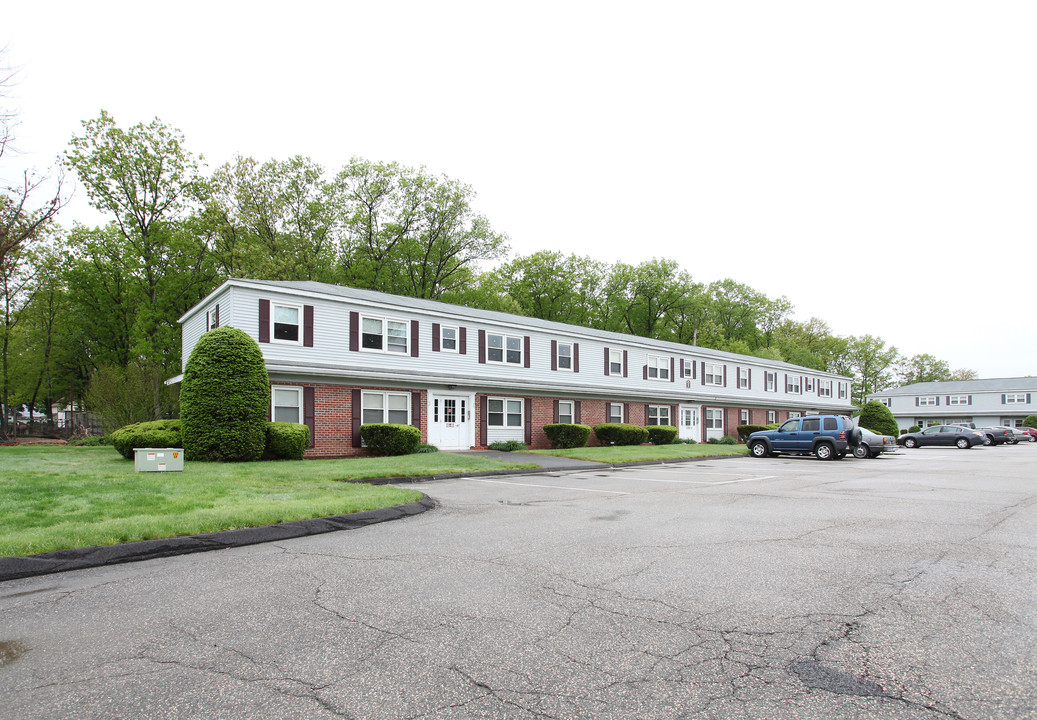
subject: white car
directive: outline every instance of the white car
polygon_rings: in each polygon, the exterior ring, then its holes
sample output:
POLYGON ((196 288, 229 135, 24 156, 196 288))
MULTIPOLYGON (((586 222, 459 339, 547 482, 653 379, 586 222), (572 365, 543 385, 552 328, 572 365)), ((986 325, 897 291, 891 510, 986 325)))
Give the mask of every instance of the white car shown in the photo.
POLYGON ((999 429, 1006 429, 1011 433, 1012 438, 1009 442, 1014 445, 1020 442, 1031 442, 1032 440, 1031 436, 1025 431, 1019 428, 1000 426, 995 426, 999 429))

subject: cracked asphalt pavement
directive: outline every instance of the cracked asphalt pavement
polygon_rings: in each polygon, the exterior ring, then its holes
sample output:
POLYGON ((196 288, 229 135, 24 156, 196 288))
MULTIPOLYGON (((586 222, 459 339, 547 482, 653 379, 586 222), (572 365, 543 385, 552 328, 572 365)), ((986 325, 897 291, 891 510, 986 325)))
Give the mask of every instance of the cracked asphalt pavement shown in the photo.
POLYGON ((394 522, 275 543, 0 582, 0 718, 258 718, 451 719, 469 718, 936 719, 996 720, 1037 716, 1037 445, 1013 447, 915 450, 873 460, 818 461, 810 458, 737 459, 659 466, 438 481, 417 486, 441 504, 431 511, 394 522))

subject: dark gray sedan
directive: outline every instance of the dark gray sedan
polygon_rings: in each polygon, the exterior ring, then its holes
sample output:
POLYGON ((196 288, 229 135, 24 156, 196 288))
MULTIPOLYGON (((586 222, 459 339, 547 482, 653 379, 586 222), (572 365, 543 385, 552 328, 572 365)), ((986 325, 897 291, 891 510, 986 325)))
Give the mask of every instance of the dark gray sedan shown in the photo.
POLYGON ((894 436, 878 434, 865 428, 860 428, 861 437, 857 445, 852 450, 854 457, 862 459, 867 458, 874 458, 884 452, 892 452, 897 450, 897 441, 894 436))
POLYGON ((905 433, 898 438, 897 442, 907 448, 913 448, 925 446, 955 446, 962 449, 970 448, 975 445, 983 445, 988 438, 980 431, 965 427, 953 425, 936 425, 915 433, 905 433))

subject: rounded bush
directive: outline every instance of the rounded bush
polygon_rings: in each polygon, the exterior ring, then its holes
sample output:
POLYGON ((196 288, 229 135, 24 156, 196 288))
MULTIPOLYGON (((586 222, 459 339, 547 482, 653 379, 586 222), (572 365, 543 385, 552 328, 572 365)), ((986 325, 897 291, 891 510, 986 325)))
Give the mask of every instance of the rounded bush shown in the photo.
POLYGON ((876 433, 884 435, 898 436, 899 432, 898 425, 890 409, 876 399, 864 404, 857 419, 858 426, 868 429, 876 433))
POLYGON ((369 423, 361 426, 360 430, 362 438, 369 452, 374 455, 404 455, 414 453, 420 443, 421 435, 419 428, 408 425, 384 423, 369 423))
POLYGON ((250 461, 259 459, 264 451, 270 400, 270 388, 265 364, 259 345, 242 330, 227 326, 215 329, 202 335, 187 362, 181 387, 180 407, 185 455, 188 460, 250 461))
POLYGON ((310 435, 309 427, 295 423, 279 422, 268 422, 266 428, 265 455, 276 459, 297 460, 303 459, 305 451, 309 445, 310 435))
POLYGON ((1024 427, 1028 427, 1037 428, 1037 414, 1033 414, 1028 416, 1024 419, 1022 424, 1024 427))
POLYGON ((648 441, 648 430, 643 427, 627 423, 605 423, 594 426, 594 433, 599 443, 604 446, 613 445, 639 445, 648 441))
POLYGON ((672 444, 676 438, 678 430, 675 426, 663 425, 647 426, 648 435, 648 439, 652 444, 659 445, 672 444))
POLYGON ((565 423, 555 423, 543 426, 543 431, 554 447, 563 449, 584 447, 589 439, 592 427, 586 425, 565 423))
POLYGON ((113 431, 108 437, 110 442, 117 451, 127 459, 134 459, 134 448, 152 448, 183 447, 181 420, 169 419, 131 424, 113 431))

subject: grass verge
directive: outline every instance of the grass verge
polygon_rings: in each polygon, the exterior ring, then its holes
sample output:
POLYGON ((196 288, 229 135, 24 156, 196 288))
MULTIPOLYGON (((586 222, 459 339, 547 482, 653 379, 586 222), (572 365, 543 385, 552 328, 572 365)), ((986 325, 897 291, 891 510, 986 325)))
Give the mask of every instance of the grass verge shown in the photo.
POLYGON ((408 503, 420 498, 421 492, 392 487, 342 481, 532 467, 528 464, 500 462, 476 456, 437 453, 385 458, 247 463, 187 462, 182 473, 136 473, 132 462, 122 458, 110 447, 21 446, 0 448, 0 557, 26 555, 65 549, 187 535, 359 512, 408 503))
POLYGON ((530 450, 529 453, 566 457, 575 459, 607 463, 639 462, 669 459, 706 457, 723 457, 747 455, 749 450, 743 445, 698 444, 693 445, 681 444, 656 445, 588 447, 560 450, 530 450))

